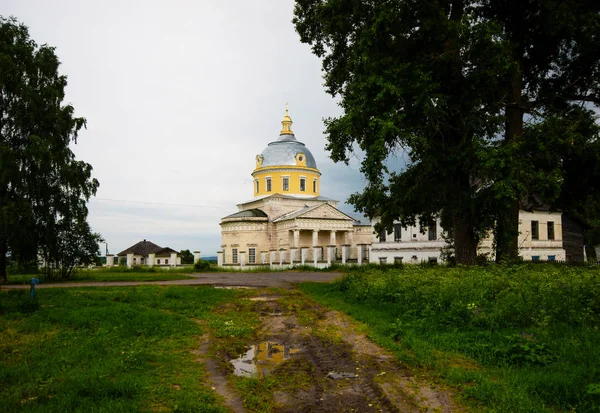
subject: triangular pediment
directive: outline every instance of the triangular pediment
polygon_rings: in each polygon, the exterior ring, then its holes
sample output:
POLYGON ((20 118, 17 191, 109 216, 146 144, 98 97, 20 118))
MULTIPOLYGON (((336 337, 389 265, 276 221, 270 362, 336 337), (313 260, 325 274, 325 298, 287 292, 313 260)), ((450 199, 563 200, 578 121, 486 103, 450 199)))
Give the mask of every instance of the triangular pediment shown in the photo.
POLYGON ((311 207, 306 207, 285 215, 275 220, 275 222, 293 219, 316 219, 339 220, 354 222, 353 218, 345 214, 336 208, 327 203, 323 203, 323 204, 311 207))

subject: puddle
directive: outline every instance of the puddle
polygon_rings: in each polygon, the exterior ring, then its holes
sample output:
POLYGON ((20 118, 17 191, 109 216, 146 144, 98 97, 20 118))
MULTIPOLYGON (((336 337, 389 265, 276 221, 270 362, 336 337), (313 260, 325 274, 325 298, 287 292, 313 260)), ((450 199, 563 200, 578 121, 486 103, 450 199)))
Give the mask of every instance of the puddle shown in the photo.
POLYGON ((234 367, 234 374, 238 376, 257 378, 261 378, 269 376, 274 368, 279 364, 290 358, 295 354, 302 350, 298 347, 287 346, 274 342, 262 342, 258 344, 250 346, 249 350, 238 358, 230 361, 234 367))

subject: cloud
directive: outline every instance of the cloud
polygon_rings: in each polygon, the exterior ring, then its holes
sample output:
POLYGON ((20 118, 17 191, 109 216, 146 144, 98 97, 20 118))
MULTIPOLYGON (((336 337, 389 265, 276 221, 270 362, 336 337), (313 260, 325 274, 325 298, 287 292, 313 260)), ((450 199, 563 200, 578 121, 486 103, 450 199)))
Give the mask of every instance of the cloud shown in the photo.
POLYGON ((29 27, 31 36, 37 43, 53 45, 62 64, 59 71, 68 77, 66 102, 74 105, 77 115, 86 117, 88 124, 73 149, 77 157, 91 164, 101 185, 96 200, 90 201, 90 224, 106 239, 113 253, 145 238, 178 249, 199 249, 211 255, 220 249, 220 218, 236 211, 236 204, 252 198, 252 173, 255 155, 278 137, 285 105, 288 101, 297 138, 306 144, 316 158, 323 175, 322 194, 342 201, 364 186, 356 163, 349 167, 333 164, 326 153, 322 118, 340 115, 341 111, 335 100, 324 92, 320 62, 300 40, 291 23, 294 1, 220 1, 116 1, 89 2, 72 0, 4 0, 2 14, 14 16, 29 27))

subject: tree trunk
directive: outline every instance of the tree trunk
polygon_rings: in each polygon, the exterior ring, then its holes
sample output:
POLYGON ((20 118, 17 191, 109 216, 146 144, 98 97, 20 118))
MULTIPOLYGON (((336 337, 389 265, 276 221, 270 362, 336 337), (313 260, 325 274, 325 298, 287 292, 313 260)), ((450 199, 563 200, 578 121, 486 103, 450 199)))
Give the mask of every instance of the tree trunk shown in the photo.
POLYGON ((2 242, 1 244, 0 242, 0 281, 4 282, 5 284, 8 280, 7 279, 7 255, 6 257, 7 251, 6 244, 2 242))
MULTIPOLYGON (((516 194, 517 196, 507 212, 499 215, 499 219, 496 225, 496 261, 514 260, 518 259, 519 254, 518 247, 519 205, 519 200, 522 194, 516 194)), ((522 59, 518 59, 518 63, 516 63, 511 76, 510 98, 506 108, 505 142, 510 143, 520 139, 523 133, 523 125, 524 111, 521 104, 522 90, 523 85, 522 72, 523 63, 522 59)))
POLYGON ((496 262, 512 262, 517 261, 519 256, 518 245, 518 237, 519 233, 518 229, 519 219, 519 211, 520 207, 518 202, 514 202, 511 206, 509 210, 505 211, 500 217, 496 225, 496 229, 494 238, 496 245, 496 262))
POLYGON ((478 242, 473 229, 474 227, 470 223, 459 217, 455 217, 452 219, 453 233, 453 237, 455 253, 456 263, 464 265, 472 265, 476 264, 478 242))

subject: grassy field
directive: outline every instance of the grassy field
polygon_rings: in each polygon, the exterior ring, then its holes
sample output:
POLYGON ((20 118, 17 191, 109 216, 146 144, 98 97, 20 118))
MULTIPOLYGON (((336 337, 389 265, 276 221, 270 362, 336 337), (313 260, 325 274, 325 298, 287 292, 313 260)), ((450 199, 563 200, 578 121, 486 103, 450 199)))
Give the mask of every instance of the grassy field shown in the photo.
POLYGON ((547 265, 521 265, 512 267, 494 266, 467 269, 457 268, 407 266, 401 269, 355 271, 343 280, 333 284, 304 284, 300 288, 323 304, 343 311, 366 324, 371 338, 392 351, 406 364, 423 367, 432 378, 457 386, 461 395, 469 403, 490 412, 600 412, 600 272, 597 267, 581 268, 547 265))
POLYGON ((129 269, 121 267, 85 269, 80 269, 74 273, 70 279, 66 280, 46 280, 41 276, 37 274, 8 274, 8 284, 29 284, 32 277, 41 278, 42 282, 99 282, 122 281, 163 281, 185 279, 193 278, 189 274, 194 272, 192 266, 170 270, 166 270, 154 268, 135 268, 129 269))
POLYGON ((224 321, 212 313, 215 306, 236 296, 236 291, 201 287, 144 287, 88 289, 57 289, 38 291, 37 301, 31 301, 26 291, 0 291, 0 411, 56 412, 73 411, 87 412, 174 411, 201 411, 212 412, 224 411, 221 402, 213 391, 203 383, 204 375, 203 368, 192 352, 197 347, 202 328, 194 319, 207 321, 217 329, 222 328, 224 321))

